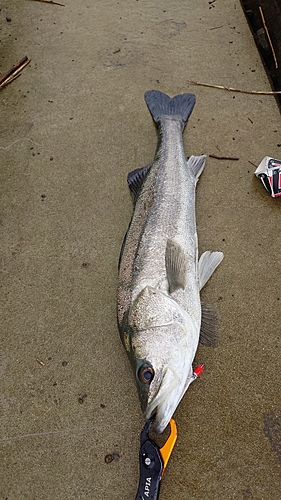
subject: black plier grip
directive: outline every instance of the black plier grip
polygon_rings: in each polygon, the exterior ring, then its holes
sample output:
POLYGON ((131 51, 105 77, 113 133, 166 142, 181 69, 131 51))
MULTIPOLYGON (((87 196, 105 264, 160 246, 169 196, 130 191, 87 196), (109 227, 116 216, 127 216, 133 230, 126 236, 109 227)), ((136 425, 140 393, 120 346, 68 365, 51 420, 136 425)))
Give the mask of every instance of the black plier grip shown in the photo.
POLYGON ((171 418, 170 423, 170 434, 164 445, 160 448, 154 441, 149 438, 149 431, 155 418, 153 415, 146 423, 141 433, 140 440, 140 451, 139 455, 140 471, 140 475, 139 486, 136 498, 136 500, 157 500, 159 496, 160 483, 170 456, 177 438, 177 429, 175 421, 171 418))

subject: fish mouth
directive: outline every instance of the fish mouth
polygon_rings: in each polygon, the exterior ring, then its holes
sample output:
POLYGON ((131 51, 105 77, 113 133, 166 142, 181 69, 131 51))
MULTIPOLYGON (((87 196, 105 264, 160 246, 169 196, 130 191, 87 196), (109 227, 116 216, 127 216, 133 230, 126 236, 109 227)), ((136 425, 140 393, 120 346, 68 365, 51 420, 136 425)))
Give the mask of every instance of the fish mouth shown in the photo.
POLYGON ((161 434, 164 431, 173 415, 179 403, 191 382, 192 378, 192 368, 190 368, 190 372, 187 378, 183 376, 182 380, 171 368, 167 368, 164 375, 156 396, 147 405, 145 413, 145 418, 148 419, 155 413, 156 413, 154 425, 154 430, 157 434, 161 434))

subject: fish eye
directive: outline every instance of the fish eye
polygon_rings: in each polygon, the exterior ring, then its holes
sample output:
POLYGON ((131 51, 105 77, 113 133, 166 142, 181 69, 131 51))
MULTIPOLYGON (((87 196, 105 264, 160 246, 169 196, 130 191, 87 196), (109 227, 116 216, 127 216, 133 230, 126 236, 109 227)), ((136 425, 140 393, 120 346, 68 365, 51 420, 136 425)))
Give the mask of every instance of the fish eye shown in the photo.
POLYGON ((147 383, 151 383, 154 377, 154 371, 152 367, 148 365, 145 364, 140 367, 138 371, 138 377, 140 381, 147 384, 147 383))

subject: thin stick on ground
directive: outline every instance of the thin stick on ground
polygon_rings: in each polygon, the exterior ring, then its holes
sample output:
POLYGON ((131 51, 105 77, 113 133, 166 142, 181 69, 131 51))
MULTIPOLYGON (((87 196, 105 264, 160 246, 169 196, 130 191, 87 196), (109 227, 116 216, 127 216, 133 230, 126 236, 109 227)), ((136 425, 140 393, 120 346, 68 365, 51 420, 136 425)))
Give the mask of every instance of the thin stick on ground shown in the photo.
POLYGON ((5 86, 18 76, 19 76, 19 73, 30 61, 26 55, 24 58, 23 58, 17 63, 6 73, 0 78, 0 88, 5 86))
POLYGON ((239 159, 238 157, 234 157, 220 156, 213 154, 209 154, 209 157, 212 158, 220 160, 225 160, 238 161, 239 159))
POLYGON ((65 7, 65 5, 61 3, 57 2, 53 0, 32 0, 35 1, 41 2, 43 3, 47 3, 55 5, 57 5, 65 7))
POLYGON ((273 45, 271 39, 268 29, 266 24, 265 19, 263 12, 263 10, 261 6, 259 6, 259 9, 261 16, 264 28, 269 42, 273 57, 274 58, 275 66, 276 70, 278 67, 278 63, 273 45))
POLYGON ((4 87, 20 76, 21 76, 21 71, 26 65, 30 63, 30 60, 28 60, 19 68, 13 73, 11 74, 9 78, 8 78, 0 85, 0 89, 2 87, 4 87))
POLYGON ((26 55, 24 58, 15 65, 5 74, 0 78, 0 88, 4 87, 10 83, 16 78, 21 75, 19 74, 21 70, 30 63, 30 61, 26 55))
POLYGON ((281 91, 264 91, 248 90, 244 90, 236 88, 228 87, 220 85, 215 85, 196 81, 192 80, 187 80, 187 84, 188 83, 195 85, 201 86, 218 89, 226 90, 232 92, 236 92, 255 95, 276 95, 281 94, 281 91))
POLYGON ((257 168, 259 166, 257 165, 251 161, 249 159, 248 162, 252 165, 257 168))

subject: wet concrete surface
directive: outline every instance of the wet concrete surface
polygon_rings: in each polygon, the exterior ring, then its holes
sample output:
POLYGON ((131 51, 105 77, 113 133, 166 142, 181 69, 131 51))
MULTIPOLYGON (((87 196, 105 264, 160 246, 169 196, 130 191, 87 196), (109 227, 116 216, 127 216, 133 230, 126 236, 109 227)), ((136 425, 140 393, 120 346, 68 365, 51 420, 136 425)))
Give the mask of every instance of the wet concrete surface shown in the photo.
POLYGON ((154 88, 172 94, 195 91, 197 103, 184 135, 186 153, 238 157, 239 161, 209 159, 197 189, 197 216, 200 251, 223 250, 225 259, 201 294, 203 300, 217 306, 221 317, 219 346, 211 350, 200 346, 195 359, 206 367, 200 379, 191 386, 175 413, 179 436, 159 492, 161 500, 279 499, 281 490, 280 461, 280 242, 280 199, 272 199, 254 175, 255 167, 266 154, 280 159, 280 114, 273 97, 242 94, 194 86, 188 80, 256 90, 271 90, 239 1, 232 1, 116 1, 64 0, 64 6, 31 1, 10 0, 1 4, 1 74, 27 54, 31 61, 18 79, 1 91, 0 155, 1 161, 1 309, 1 439, 0 498, 4 500, 95 499, 135 498, 138 482, 139 435, 143 422, 131 370, 117 332, 115 299, 119 250, 132 212, 132 203, 126 183, 127 172, 152 161, 156 145, 156 132, 143 98, 144 91, 154 88))

